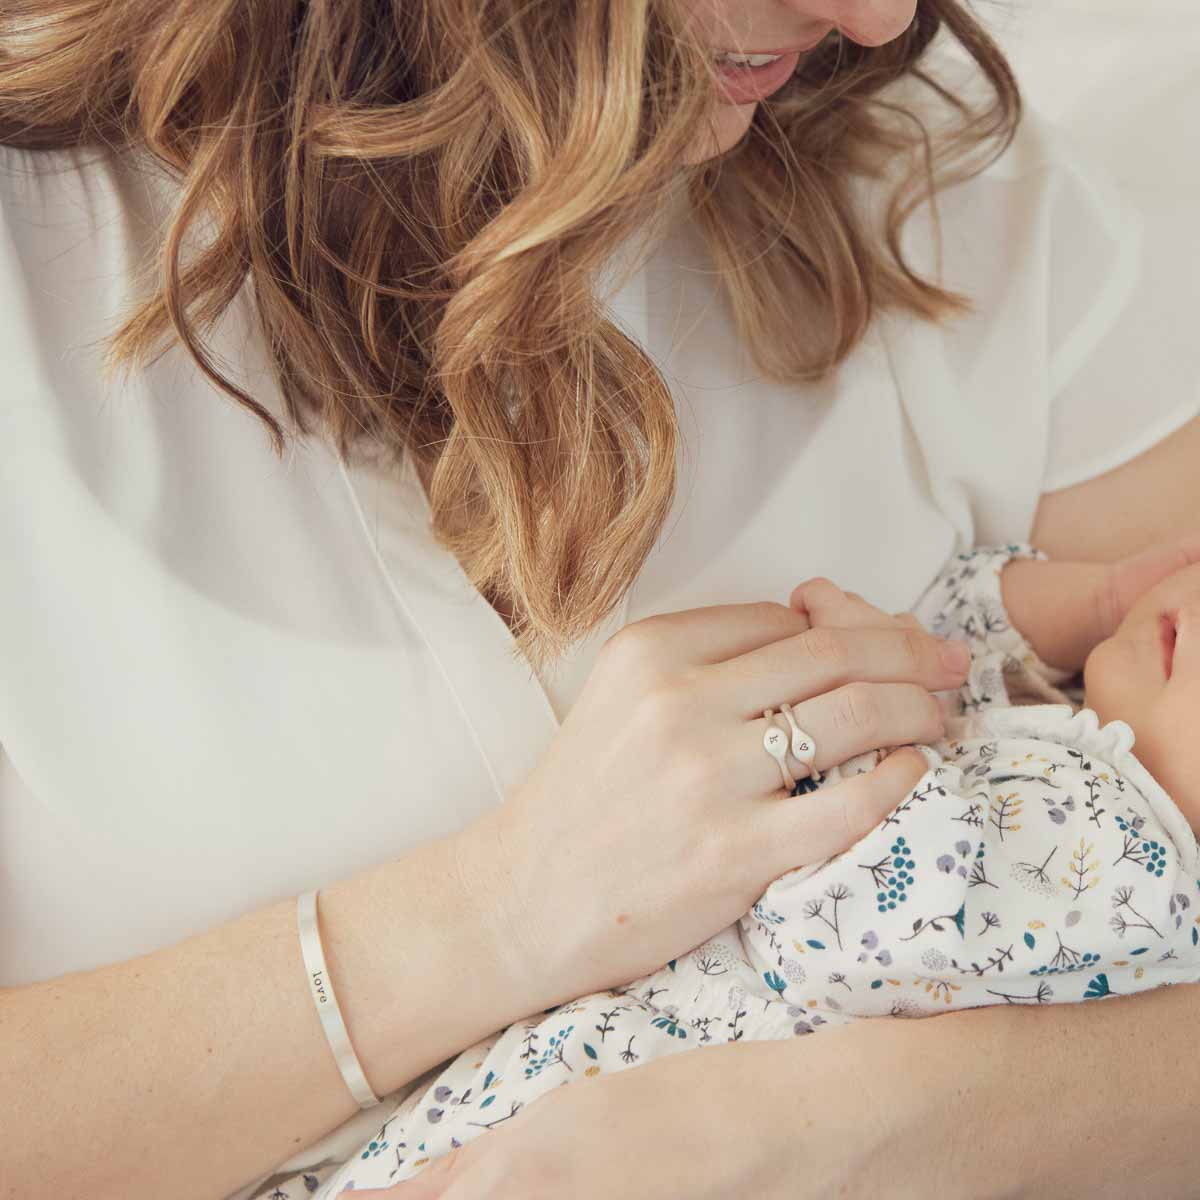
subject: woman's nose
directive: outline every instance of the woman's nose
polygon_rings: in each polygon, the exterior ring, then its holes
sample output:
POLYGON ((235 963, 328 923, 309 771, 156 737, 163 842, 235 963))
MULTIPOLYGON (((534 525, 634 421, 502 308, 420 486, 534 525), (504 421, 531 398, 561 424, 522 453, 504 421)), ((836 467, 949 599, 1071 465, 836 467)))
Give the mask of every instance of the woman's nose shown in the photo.
POLYGON ((784 4, 805 16, 834 24, 847 37, 863 46, 877 46, 892 41, 909 28, 915 17, 917 0, 781 0, 784 4))

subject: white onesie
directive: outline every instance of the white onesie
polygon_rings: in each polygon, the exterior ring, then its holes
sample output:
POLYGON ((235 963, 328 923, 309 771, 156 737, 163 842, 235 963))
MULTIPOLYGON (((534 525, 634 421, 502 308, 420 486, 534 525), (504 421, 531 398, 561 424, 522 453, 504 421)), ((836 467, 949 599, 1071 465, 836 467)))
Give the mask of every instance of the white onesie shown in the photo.
MULTIPOLYGON (((376 1137, 342 1166, 270 1183, 258 1196, 286 1200, 334 1197, 349 1189, 382 1188, 420 1172, 426 1163, 511 1118, 547 1090, 678 1052, 741 1039, 776 1039, 804 1035, 864 1017, 921 1017, 980 1005, 1078 1002, 1200 979, 1197 841, 1182 813, 1131 752, 1134 732, 1121 720, 1101 726, 1092 709, 1076 711, 1057 687, 1067 676, 1044 665, 1006 618, 999 573, 1012 558, 1046 557, 1028 546, 1005 546, 956 556, 914 609, 928 629, 967 641, 973 661, 945 740, 923 747, 930 769, 880 826, 833 860, 790 872, 775 881, 742 920, 653 973, 622 987, 584 997, 522 1020, 468 1049, 397 1106, 384 1101, 376 1137), (1064 702, 1014 705, 1030 698, 1064 702)), ((871 751, 825 773, 822 787, 875 766, 880 754, 871 751)))

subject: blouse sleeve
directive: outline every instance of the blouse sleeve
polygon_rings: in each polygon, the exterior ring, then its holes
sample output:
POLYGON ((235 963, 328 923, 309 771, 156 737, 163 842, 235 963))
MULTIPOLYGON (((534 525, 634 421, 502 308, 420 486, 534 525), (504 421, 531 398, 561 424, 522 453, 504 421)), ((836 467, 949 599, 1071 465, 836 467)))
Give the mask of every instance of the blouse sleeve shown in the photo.
POLYGON ((1200 338, 1181 336, 1180 312, 1194 312, 1200 300, 1200 285, 1183 256, 1172 258, 1160 238, 1151 204, 1130 202, 1096 163, 1082 167, 1072 154, 1066 154, 1058 177, 1050 239, 1048 337, 1050 395, 1049 442, 1042 491, 1060 490, 1107 472, 1136 457, 1200 413, 1200 338))

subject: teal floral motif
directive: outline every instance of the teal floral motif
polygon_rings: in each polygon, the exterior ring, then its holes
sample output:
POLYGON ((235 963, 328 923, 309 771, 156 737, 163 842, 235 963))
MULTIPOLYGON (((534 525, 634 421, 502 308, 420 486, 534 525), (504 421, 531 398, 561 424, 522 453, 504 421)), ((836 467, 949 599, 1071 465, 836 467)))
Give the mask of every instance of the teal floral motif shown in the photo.
POLYGON ((682 1039, 686 1039, 688 1035, 685 1029, 680 1026, 674 1016, 668 1015, 663 1015, 652 1020, 651 1024, 655 1027, 664 1030, 668 1035, 682 1039))
POLYGON ((755 903, 752 910, 754 917, 765 924, 780 925, 785 922, 785 918, 774 910, 766 909, 760 901, 755 903))
POLYGON ((549 1039, 546 1049, 532 1059, 525 1068, 525 1078, 531 1078, 538 1075, 544 1070, 552 1066, 559 1064, 567 1067, 568 1071, 574 1071, 566 1061, 563 1053, 567 1041, 575 1028, 573 1024, 558 1031, 557 1035, 552 1035, 549 1039))
POLYGON ((1050 962, 1031 970, 1033 976, 1041 976, 1072 973, 1092 968, 1099 964, 1100 954, 1089 951, 1082 953, 1064 944, 1060 934, 1058 940, 1058 949, 1050 962))
POLYGON ((1090 980, 1083 997, 1084 1000, 1097 999, 1119 994, 1111 990, 1106 973, 1101 973, 1090 980))
POLYGON ((904 836, 898 834, 890 848, 890 853, 875 863, 858 865, 870 873, 873 885, 877 889, 876 900, 878 912, 883 913, 894 909, 908 898, 908 888, 914 881, 915 860, 911 857, 912 851, 904 836))
POLYGON ((1115 820, 1124 835, 1124 846, 1122 852, 1114 862, 1114 866, 1123 861, 1129 861, 1144 868, 1147 873, 1155 877, 1162 877, 1168 856, 1167 848, 1157 841, 1148 837, 1143 837, 1138 828, 1121 816, 1116 816, 1115 820))
POLYGON ((941 933, 944 927, 943 923, 948 922, 952 923, 961 937, 965 937, 965 904, 961 904, 953 914, 944 914, 928 919, 919 918, 913 922, 913 932, 899 940, 909 941, 930 930, 941 933))
POLYGON ((787 981, 775 971, 765 972, 763 978, 767 985, 770 989, 778 994, 781 999, 787 986, 787 981))

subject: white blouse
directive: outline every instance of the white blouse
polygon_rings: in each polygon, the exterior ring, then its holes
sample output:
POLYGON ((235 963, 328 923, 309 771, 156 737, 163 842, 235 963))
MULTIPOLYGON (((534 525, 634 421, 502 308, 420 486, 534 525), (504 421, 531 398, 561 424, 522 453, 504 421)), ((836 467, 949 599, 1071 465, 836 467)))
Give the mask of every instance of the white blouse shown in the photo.
MULTIPOLYGON (((102 381, 98 341, 115 327, 167 214, 173 186, 97 152, 0 150, 0 353, 6 366, 0 436, 0 985, 16 985, 139 955, 296 893, 343 878, 471 821, 526 777, 576 697, 604 639, 628 620, 701 605, 762 599, 783 601, 800 580, 822 573, 892 611, 909 607, 951 552, 979 541, 1027 539, 1040 493, 1080 482, 1137 455, 1200 412, 1196 343, 1177 371, 1178 389, 1141 390, 1140 365, 1155 355, 1152 322, 1138 321, 1136 341, 1123 334, 1130 312, 1156 300, 1140 271, 1138 220, 1031 115, 1000 164, 943 196, 944 282, 976 298, 977 314, 943 327, 896 315, 883 317, 835 377, 819 386, 783 386, 757 378, 706 267, 701 240, 685 219, 613 301, 615 314, 652 354, 674 389, 682 428, 678 494, 669 522, 621 609, 541 679, 513 656, 509 629, 428 533, 428 505, 410 470, 393 478, 363 460, 346 467, 322 444, 297 445, 279 462, 259 421, 216 391, 178 347, 123 383, 102 381)), ((283 410, 242 291, 213 338, 219 362, 274 413, 283 410)), ((922 217, 911 225, 906 244, 920 268, 934 272, 930 226, 922 217)))

